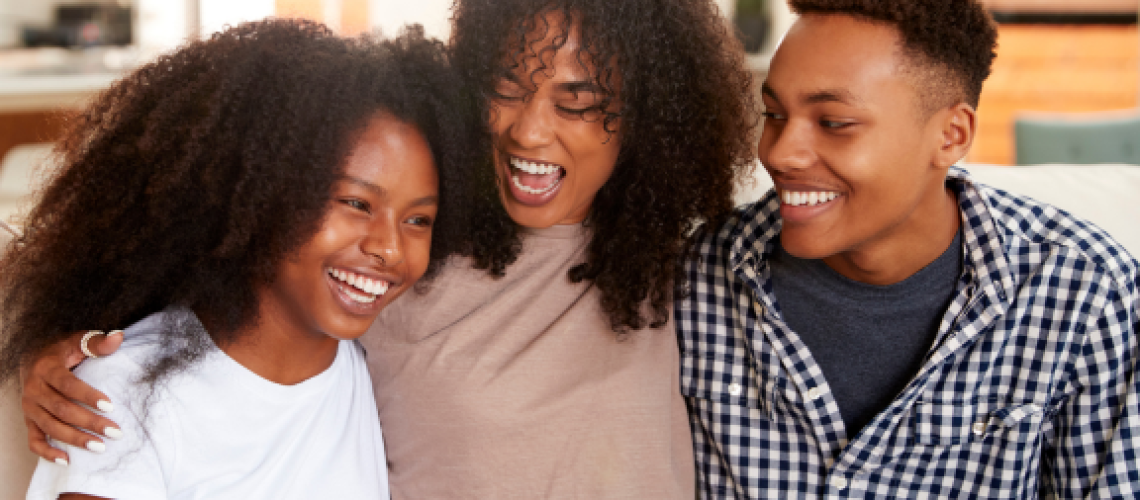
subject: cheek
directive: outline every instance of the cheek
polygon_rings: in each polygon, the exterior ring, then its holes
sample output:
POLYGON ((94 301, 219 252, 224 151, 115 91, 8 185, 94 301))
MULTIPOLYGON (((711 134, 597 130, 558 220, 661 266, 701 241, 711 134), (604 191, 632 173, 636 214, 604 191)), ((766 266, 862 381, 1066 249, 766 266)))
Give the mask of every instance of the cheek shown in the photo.
POLYGON ((431 235, 423 236, 418 235, 408 239, 407 248, 407 260, 409 264, 409 277, 412 281, 420 279, 426 271, 430 261, 431 239, 431 235))

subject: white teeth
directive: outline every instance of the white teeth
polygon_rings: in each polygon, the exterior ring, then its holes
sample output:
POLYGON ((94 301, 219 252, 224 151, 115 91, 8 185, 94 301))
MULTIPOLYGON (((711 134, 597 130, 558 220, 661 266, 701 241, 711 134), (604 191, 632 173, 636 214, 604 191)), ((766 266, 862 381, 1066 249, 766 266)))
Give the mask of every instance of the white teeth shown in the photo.
POLYGON ((388 289, 390 285, 388 282, 381 280, 373 280, 363 276, 343 270, 330 268, 327 272, 331 276, 349 286, 344 286, 340 287, 343 292, 355 301, 363 303, 370 303, 376 300, 379 295, 383 295, 388 289))
POLYGON ((795 206, 802 206, 806 205, 813 206, 829 202, 838 197, 838 193, 832 192, 803 192, 783 191, 781 194, 781 200, 784 205, 795 206))
POLYGON ((356 293, 350 289, 342 287, 342 291, 353 300, 357 302, 368 304, 373 302, 377 299, 377 295, 365 295, 356 293))
POLYGON ((561 179, 542 189, 535 189, 522 184, 518 176, 512 175, 512 182, 515 187, 526 193, 537 195, 547 193, 551 191, 561 183, 561 179))
POLYGON ((545 175, 557 172, 561 168, 557 166, 546 164, 541 164, 515 158, 511 158, 510 162, 513 167, 528 173, 538 175, 545 175))

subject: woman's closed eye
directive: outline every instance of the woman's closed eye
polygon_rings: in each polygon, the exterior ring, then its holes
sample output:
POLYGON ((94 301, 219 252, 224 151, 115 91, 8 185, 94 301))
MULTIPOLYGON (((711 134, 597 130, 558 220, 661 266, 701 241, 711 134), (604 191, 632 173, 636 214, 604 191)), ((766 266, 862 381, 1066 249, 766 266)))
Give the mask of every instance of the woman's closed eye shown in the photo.
POLYGON ((510 102, 515 102, 524 100, 529 92, 517 83, 506 79, 502 79, 491 89, 491 97, 495 100, 510 102))

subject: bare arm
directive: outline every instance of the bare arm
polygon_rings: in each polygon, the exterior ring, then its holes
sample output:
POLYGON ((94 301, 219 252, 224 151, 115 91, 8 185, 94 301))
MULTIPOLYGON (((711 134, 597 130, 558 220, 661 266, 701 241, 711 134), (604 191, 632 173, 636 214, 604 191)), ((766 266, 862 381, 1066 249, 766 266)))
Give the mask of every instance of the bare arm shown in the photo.
MULTIPOLYGON (((112 403, 107 396, 91 387, 73 375, 70 370, 86 358, 79 348, 82 331, 51 347, 21 370, 22 394, 21 402, 31 451, 49 461, 68 461, 67 454, 48 444, 47 437, 78 447, 100 451, 104 445, 102 439, 81 431, 77 428, 87 429, 101 436, 118 437, 120 429, 115 423, 85 408, 81 404, 91 408, 109 408, 112 403)), ((97 355, 104 356, 115 352, 122 343, 122 334, 106 336, 96 336, 89 341, 88 346, 97 355)), ((59 498, 71 498, 66 494, 59 498)), ((74 498, 96 498, 78 496, 74 498)))

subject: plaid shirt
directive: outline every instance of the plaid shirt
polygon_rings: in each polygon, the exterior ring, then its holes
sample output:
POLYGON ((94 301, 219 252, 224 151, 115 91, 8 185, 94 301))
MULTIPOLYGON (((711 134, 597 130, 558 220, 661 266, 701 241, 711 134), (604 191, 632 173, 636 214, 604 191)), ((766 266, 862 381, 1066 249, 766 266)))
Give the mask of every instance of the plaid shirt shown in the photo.
POLYGON ((958 194, 962 222, 963 268, 954 296, 920 370, 898 397, 856 436, 848 436, 823 374, 804 344, 783 322, 766 259, 774 250, 781 226, 778 198, 771 192, 754 205, 742 207, 724 227, 698 243, 699 257, 687 266, 689 295, 678 302, 675 312, 682 350, 682 391, 689 403, 702 498, 1038 498, 1134 498, 1140 496, 1140 381, 1137 377, 1138 264, 1104 232, 1057 209, 971 182, 965 171, 954 168, 947 179, 958 194))

